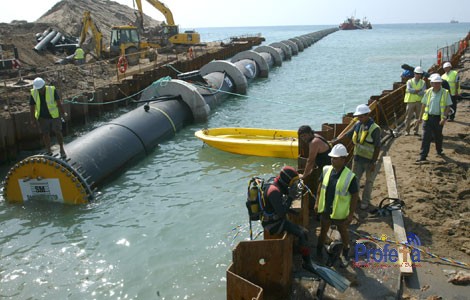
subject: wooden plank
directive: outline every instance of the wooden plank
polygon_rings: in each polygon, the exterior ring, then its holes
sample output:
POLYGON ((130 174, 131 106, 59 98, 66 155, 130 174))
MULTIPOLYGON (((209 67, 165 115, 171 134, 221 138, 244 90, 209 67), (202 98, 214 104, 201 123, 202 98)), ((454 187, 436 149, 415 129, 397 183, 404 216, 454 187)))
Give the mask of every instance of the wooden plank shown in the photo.
MULTIPOLYGON (((399 198, 399 195, 396 184, 396 180, 391 159, 388 155, 383 157, 383 162, 387 185, 388 191, 388 196, 391 198, 399 198)), ((395 238, 399 243, 407 242, 406 230, 405 229, 402 212, 401 210, 392 210, 392 216, 394 227, 395 238)), ((407 276, 412 275, 413 271, 411 257, 409 252, 402 251, 398 250, 399 257, 400 269, 401 275, 407 276), (403 257, 403 253, 407 253, 405 257, 403 257)), ((402 249, 407 248, 402 245, 402 249)))

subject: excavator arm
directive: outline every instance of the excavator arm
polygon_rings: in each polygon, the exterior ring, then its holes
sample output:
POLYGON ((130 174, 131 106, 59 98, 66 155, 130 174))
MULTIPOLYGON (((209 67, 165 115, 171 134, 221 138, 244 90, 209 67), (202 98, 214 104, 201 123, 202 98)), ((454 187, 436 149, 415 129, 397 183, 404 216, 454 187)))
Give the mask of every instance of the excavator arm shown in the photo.
MULTIPOLYGON (((173 44, 180 45, 196 45, 200 43, 200 36, 198 32, 192 31, 181 33, 179 31, 178 25, 176 25, 171 11, 165 4, 160 1, 156 0, 145 0, 164 15, 166 20, 166 24, 162 26, 163 28, 163 33, 161 36, 166 40, 173 44)), ((139 15, 137 19, 138 26, 140 31, 143 32, 143 13, 142 0, 133 0, 137 6, 139 15)))
POLYGON ((82 23, 82 29, 80 35, 79 44, 81 47, 84 43, 88 33, 90 29, 91 31, 95 45, 95 53, 97 57, 100 57, 102 53, 102 33, 93 21, 92 19, 89 11, 85 11, 83 16, 82 23))
MULTIPOLYGON (((145 0, 162 13, 165 17, 167 25, 171 26, 175 26, 173 15, 169 8, 163 3, 157 0, 145 0)), ((134 0, 138 8, 139 13, 141 18, 142 21, 143 19, 143 14, 142 1, 140 0, 134 0)))

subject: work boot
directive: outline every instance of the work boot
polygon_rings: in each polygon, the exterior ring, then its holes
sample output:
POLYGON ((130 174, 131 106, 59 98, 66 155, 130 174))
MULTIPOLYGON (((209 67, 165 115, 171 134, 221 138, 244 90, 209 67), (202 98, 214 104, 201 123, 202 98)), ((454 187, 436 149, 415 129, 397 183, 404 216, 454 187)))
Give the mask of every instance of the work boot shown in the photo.
POLYGON ((349 252, 350 249, 348 248, 344 248, 342 252, 343 252, 341 258, 340 256, 341 263, 341 267, 346 268, 349 264, 350 259, 349 252))

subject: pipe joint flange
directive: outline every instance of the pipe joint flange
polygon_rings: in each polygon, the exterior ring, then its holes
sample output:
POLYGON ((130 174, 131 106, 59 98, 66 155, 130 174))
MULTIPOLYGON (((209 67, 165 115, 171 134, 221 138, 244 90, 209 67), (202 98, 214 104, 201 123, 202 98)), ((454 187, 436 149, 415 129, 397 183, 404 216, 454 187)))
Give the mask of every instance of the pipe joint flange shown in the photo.
POLYGON ((210 73, 217 72, 226 73, 232 80, 235 86, 235 92, 239 94, 246 95, 248 83, 246 78, 242 72, 231 62, 222 60, 216 60, 210 62, 202 67, 200 71, 201 76, 204 76, 210 73))
POLYGON ((270 46, 272 47, 281 49, 283 51, 285 59, 287 60, 291 60, 292 56, 292 51, 290 47, 286 44, 282 42, 274 42, 276 43, 271 43, 270 46))
POLYGON ((252 50, 246 50, 235 55, 231 60, 232 63, 235 63, 239 61, 244 59, 248 59, 252 60, 257 64, 259 72, 259 77, 263 78, 267 78, 269 73, 269 66, 267 62, 265 60, 259 53, 252 50))
POLYGON ((288 39, 293 42, 297 45, 299 52, 302 52, 304 50, 304 46, 302 41, 297 38, 290 38, 292 39, 288 39))
POLYGON ((260 46, 256 48, 255 47, 254 51, 259 53, 263 52, 268 53, 272 56, 274 62, 274 66, 281 66, 282 64, 282 58, 278 51, 273 47, 271 46, 260 46))
POLYGON ((308 39, 304 36, 298 36, 297 38, 303 43, 304 49, 309 47, 311 44, 308 39))
POLYGON ((185 102, 190 108, 195 122, 203 122, 207 120, 210 112, 210 108, 202 96, 197 90, 195 86, 185 81, 172 79, 164 84, 156 87, 155 93, 159 96, 180 96, 183 102, 185 102))
POLYGON ((299 50, 297 44, 294 42, 290 40, 284 40, 281 42, 289 46, 292 52, 293 57, 294 55, 298 55, 299 50))

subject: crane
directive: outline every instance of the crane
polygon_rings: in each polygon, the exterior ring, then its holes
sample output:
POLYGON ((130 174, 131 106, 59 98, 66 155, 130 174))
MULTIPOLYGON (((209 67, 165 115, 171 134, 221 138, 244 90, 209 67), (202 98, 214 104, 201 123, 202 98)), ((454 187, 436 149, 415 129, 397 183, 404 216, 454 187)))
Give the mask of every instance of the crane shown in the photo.
MULTIPOLYGON (((186 31, 183 33, 179 33, 178 25, 176 25, 174 21, 173 14, 169 8, 162 2, 157 0, 145 0, 150 4, 159 11, 165 16, 166 24, 162 25, 163 29, 163 37, 167 40, 173 44, 178 45, 195 45, 200 43, 200 35, 195 31, 186 31)), ((140 28, 143 29, 143 15, 142 0, 134 0, 138 8, 138 12, 139 14, 137 23, 140 28)))

